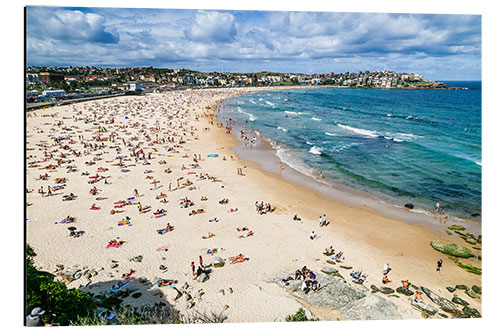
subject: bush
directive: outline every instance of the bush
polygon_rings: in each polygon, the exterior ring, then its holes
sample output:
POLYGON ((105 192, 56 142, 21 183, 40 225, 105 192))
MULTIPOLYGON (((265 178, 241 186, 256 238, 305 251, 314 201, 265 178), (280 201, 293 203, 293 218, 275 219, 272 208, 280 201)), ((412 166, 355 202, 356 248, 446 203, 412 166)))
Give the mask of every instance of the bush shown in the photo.
POLYGON ((26 247, 26 298, 28 315, 34 307, 40 307, 46 311, 44 320, 47 322, 59 323, 61 325, 68 325, 71 320, 76 320, 78 316, 85 316, 95 311, 96 307, 94 300, 88 295, 77 289, 67 289, 66 285, 62 282, 54 281, 52 275, 48 273, 40 271, 35 267, 33 259, 36 255, 35 251, 28 245, 26 247))
POLYGON ((303 308, 300 308, 294 315, 290 315, 285 318, 285 321, 289 322, 306 321, 318 321, 319 319, 312 318, 308 318, 303 308))

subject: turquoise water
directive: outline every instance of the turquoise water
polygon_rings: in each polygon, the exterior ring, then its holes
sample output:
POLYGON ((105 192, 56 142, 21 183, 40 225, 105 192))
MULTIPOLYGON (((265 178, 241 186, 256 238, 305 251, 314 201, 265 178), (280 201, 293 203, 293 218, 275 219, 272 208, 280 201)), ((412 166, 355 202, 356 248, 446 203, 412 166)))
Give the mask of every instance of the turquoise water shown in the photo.
POLYGON ((236 129, 252 127, 272 142, 277 154, 283 162, 305 174, 317 177, 322 171, 325 181, 343 184, 364 190, 398 205, 411 201, 418 209, 431 212, 438 201, 450 216, 479 220, 481 211, 481 82, 447 82, 448 86, 469 88, 465 90, 399 90, 330 88, 314 89, 297 89, 255 93, 227 100, 219 116, 221 121, 234 120, 236 129))

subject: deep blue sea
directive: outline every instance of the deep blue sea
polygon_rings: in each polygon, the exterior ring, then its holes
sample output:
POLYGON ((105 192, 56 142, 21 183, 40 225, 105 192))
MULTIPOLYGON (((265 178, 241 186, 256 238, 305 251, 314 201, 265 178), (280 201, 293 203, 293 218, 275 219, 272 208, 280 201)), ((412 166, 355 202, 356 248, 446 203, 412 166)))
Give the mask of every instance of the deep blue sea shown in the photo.
POLYGON ((450 87, 465 87, 467 90, 403 90, 326 88, 316 89, 295 89, 255 93, 227 100, 219 116, 224 121, 230 118, 236 120, 236 128, 251 127, 269 139, 281 160, 302 173, 316 177, 323 171, 325 181, 343 184, 367 191, 399 206, 409 201, 419 209, 431 212, 438 201, 450 216, 479 220, 471 215, 481 213, 481 82, 445 82, 450 87))

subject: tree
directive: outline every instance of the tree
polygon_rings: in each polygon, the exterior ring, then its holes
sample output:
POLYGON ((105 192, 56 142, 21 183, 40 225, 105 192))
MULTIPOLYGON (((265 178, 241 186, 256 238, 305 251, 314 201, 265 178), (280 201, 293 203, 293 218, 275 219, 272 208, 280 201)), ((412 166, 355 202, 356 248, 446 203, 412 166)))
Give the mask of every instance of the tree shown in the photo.
POLYGON ((294 315, 290 315, 285 318, 285 321, 289 322, 304 321, 318 321, 319 319, 312 318, 308 318, 303 308, 300 308, 294 315))
POLYGON ((46 272, 40 271, 35 267, 33 259, 36 255, 35 251, 28 245, 26 245, 26 291, 25 291, 27 306, 27 315, 34 307, 40 307, 46 311, 45 316, 50 319, 43 320, 46 322, 54 322, 63 325, 69 325, 70 321, 75 320, 80 316, 85 316, 95 311, 96 307, 93 298, 78 289, 67 289, 66 285, 62 282, 53 280, 53 276, 46 272))

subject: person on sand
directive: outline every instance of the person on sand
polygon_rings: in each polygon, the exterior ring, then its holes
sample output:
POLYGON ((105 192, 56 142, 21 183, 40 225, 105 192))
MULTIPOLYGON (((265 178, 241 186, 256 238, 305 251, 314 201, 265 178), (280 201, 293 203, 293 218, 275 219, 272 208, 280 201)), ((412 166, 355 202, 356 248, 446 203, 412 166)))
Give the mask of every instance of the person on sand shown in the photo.
POLYGON ((387 274, 384 274, 382 279, 382 283, 385 284, 392 282, 392 281, 388 279, 387 274))
POLYGON ((137 189, 134 189, 134 195, 136 198, 139 197, 139 193, 137 189))
POLYGON ((408 289, 409 289, 409 286, 410 284, 408 280, 403 280, 402 282, 401 280, 403 287, 403 288, 408 289))
POLYGON ((195 274, 195 269, 196 271, 195 266, 194 262, 191 262, 191 266, 193 277, 195 274))
POLYGON ((441 273, 443 260, 441 259, 439 259, 438 263, 437 261, 437 266, 436 271, 440 273, 441 273))
POLYGON ((317 238, 318 237, 316 233, 315 235, 315 231, 313 230, 310 235, 310 239, 313 240, 317 238))
POLYGON ((387 275, 392 269, 389 267, 389 263, 385 263, 387 264, 384 264, 383 270, 383 274, 387 275))
POLYGON ((199 257, 199 262, 201 267, 204 267, 203 263, 203 259, 201 255, 199 257))
POLYGON ((420 292, 418 291, 416 291, 414 301, 416 303, 423 303, 423 300, 420 292))

